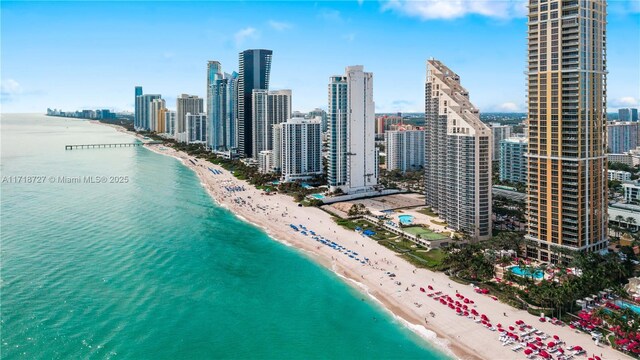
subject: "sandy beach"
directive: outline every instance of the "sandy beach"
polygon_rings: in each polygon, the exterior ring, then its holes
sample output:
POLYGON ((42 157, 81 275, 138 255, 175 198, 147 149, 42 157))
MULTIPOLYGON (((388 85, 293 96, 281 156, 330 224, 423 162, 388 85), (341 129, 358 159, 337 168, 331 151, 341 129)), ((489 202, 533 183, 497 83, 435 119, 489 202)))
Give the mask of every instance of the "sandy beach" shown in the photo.
POLYGON ((472 287, 453 282, 445 274, 417 268, 399 257, 396 253, 357 233, 341 227, 334 223, 329 214, 316 207, 298 207, 290 196, 279 194, 267 195, 244 181, 238 180, 228 170, 161 145, 145 145, 149 150, 178 159, 197 174, 206 190, 218 204, 228 209, 238 216, 262 228, 274 239, 300 249, 315 261, 327 267, 358 289, 376 300, 409 328, 454 357, 462 359, 527 359, 522 349, 512 351, 517 342, 504 345, 499 339, 499 331, 493 331, 479 321, 483 313, 494 326, 500 324, 506 329, 514 325, 514 333, 520 335, 531 328, 519 329, 515 322, 521 320, 540 331, 535 337, 541 336, 545 344, 557 336, 565 349, 577 345, 582 347, 587 353, 574 358, 587 358, 596 355, 603 359, 621 359, 629 357, 607 346, 597 346, 589 335, 573 330, 568 327, 539 322, 538 317, 499 302, 489 296, 476 293, 472 287), (457 301, 468 306, 469 311, 475 310, 479 316, 458 315, 448 304, 457 301), (300 229, 307 228, 306 235, 293 229, 291 223, 300 229))

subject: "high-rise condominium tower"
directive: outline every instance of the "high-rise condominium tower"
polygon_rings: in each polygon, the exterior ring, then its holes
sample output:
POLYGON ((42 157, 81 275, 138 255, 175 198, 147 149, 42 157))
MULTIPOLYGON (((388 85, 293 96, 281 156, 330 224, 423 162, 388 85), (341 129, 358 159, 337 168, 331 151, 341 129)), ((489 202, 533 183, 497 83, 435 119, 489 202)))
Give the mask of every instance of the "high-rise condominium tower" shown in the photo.
POLYGON ((328 114, 329 148, 328 177, 329 186, 332 191, 339 189, 346 193, 360 193, 372 190, 378 183, 378 153, 375 146, 375 120, 373 96, 373 73, 363 72, 363 65, 347 67, 344 75, 331 76, 329 85, 328 114))
POLYGON ((238 95, 237 127, 238 129, 238 154, 243 157, 252 157, 253 153, 252 144, 253 140, 252 129, 253 131, 252 110, 252 93, 254 89, 259 89, 268 90, 272 55, 272 50, 256 49, 258 50, 245 50, 239 54, 238 95))
POLYGON ((253 140, 253 147, 254 158, 258 159, 258 154, 262 151, 269 150, 273 150, 273 126, 286 121, 291 117, 291 90, 280 90, 276 91, 258 90, 253 90, 252 105, 253 131, 252 129, 253 140))
POLYGON ((180 94, 176 101, 176 140, 183 142, 187 142, 188 136, 186 135, 188 131, 186 124, 186 113, 197 114, 203 113, 203 99, 195 95, 180 94))
POLYGON ((528 134, 529 138, 528 163, 527 237, 537 245, 528 247, 526 255, 545 261, 557 262, 557 246, 572 250, 591 251, 607 248, 607 191, 605 142, 606 122, 606 28, 606 1, 551 0, 547 1, 530 0, 528 31, 528 134))
POLYGON ((143 95, 143 88, 140 86, 135 86, 134 107, 134 127, 136 130, 141 127, 140 126, 140 113, 141 109, 139 108, 139 104, 137 99, 139 95, 140 96, 143 95))
POLYGON ((273 167, 281 170, 282 175, 281 180, 285 182, 308 179, 314 176, 322 175, 323 170, 322 165, 322 158, 321 121, 317 119, 292 118, 285 122, 274 125, 274 140, 272 156, 274 162, 273 167))
POLYGON ((160 133, 164 133, 164 120, 162 110, 166 108, 166 103, 164 99, 158 98, 151 101, 150 113, 149 118, 150 116, 150 131, 160 133))
POLYGON ((430 207, 455 230, 463 232, 475 240, 488 239, 492 233, 492 199, 491 195, 492 167, 491 161, 492 153, 492 136, 491 129, 479 120, 479 111, 470 103, 468 93, 460 84, 460 77, 438 60, 428 60, 427 65, 427 76, 425 90, 425 175, 426 205, 430 207))
POLYGON ((223 73, 219 62, 209 62, 208 71, 208 89, 207 112, 207 142, 209 147, 215 152, 227 152, 236 148, 236 131, 237 127, 236 123, 237 81, 238 74, 234 72, 231 74, 223 73), (211 71, 218 71, 212 74, 211 71))
POLYGON ((138 124, 135 130, 146 131, 151 131, 152 102, 156 99, 160 99, 162 95, 158 94, 144 94, 136 97, 136 117, 138 124))
POLYGON ((212 144, 213 140, 213 132, 215 127, 213 125, 213 113, 214 109, 213 102, 213 86, 216 78, 222 71, 222 67, 219 61, 207 61, 207 74, 206 97, 206 110, 208 125, 208 131, 211 133, 207 135, 208 142, 208 146, 213 148, 212 144))

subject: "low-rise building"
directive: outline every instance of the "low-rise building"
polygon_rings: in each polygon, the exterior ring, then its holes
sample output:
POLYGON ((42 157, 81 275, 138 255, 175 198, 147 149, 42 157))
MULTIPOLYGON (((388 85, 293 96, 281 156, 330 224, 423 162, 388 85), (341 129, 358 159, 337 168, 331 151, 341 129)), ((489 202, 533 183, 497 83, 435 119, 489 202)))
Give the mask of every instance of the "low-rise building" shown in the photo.
POLYGON ((640 203, 640 186, 636 183, 624 183, 622 185, 624 189, 624 196, 625 202, 630 203, 640 203))
POLYGON ((608 162, 616 162, 624 164, 631 166, 636 166, 634 165, 640 164, 640 156, 634 155, 632 153, 628 152, 629 153, 615 154, 607 154, 607 158, 608 162))
POLYGON ((630 181, 631 179, 631 173, 629 172, 624 171, 620 170, 608 170, 608 179, 611 180, 615 180, 623 182, 624 181, 630 181))

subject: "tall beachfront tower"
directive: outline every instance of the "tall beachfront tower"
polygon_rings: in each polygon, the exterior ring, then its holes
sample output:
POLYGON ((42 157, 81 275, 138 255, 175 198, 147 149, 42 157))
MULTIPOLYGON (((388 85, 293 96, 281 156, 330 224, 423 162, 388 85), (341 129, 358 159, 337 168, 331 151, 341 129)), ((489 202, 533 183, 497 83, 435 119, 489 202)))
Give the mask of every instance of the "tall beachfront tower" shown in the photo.
POLYGON ((236 147, 236 111, 237 92, 236 90, 238 73, 234 72, 231 74, 223 73, 221 64, 216 61, 210 61, 208 64, 207 76, 208 74, 207 111, 207 145, 214 152, 227 153, 236 147))
POLYGON ((337 75, 330 78, 328 97, 328 117, 329 147, 328 180, 331 192, 339 189, 346 194, 363 193, 373 190, 378 185, 378 153, 375 146, 375 120, 373 94, 373 73, 363 71, 363 65, 347 67, 344 75, 337 75))
POLYGON ((136 108, 138 124, 136 130, 141 131, 151 131, 151 120, 152 102, 156 99, 160 99, 162 95, 158 94, 144 94, 136 97, 136 108))
POLYGON ((425 90, 425 186, 426 204, 439 214, 441 218, 447 222, 448 226, 469 236, 475 240, 485 240, 492 236, 492 198, 491 194, 492 168, 491 160, 492 154, 492 133, 490 128, 479 119, 479 111, 470 103, 468 91, 460 85, 460 77, 439 61, 431 59, 427 61, 427 74, 425 90))
POLYGON ((572 250, 593 251, 605 249, 607 245, 607 208, 606 105, 606 1, 551 0, 547 1, 530 0, 528 30, 528 164, 527 237, 537 245, 527 248, 527 256, 550 262, 557 262, 557 246, 572 250))
POLYGON ((252 93, 254 89, 259 89, 268 90, 272 57, 272 51, 263 49, 244 50, 239 55, 238 94, 237 128, 238 132, 238 154, 242 157, 253 157, 253 137, 252 132, 253 128, 252 111, 252 93))
POLYGON ((273 126, 280 123, 286 122, 291 116, 292 112, 291 108, 292 98, 292 94, 291 90, 279 90, 275 91, 259 90, 253 90, 252 97, 252 108, 253 128, 252 132, 253 140, 253 158, 258 159, 258 154, 262 151, 269 150, 273 150, 273 126))
POLYGON ((204 109, 203 103, 203 99, 195 95, 182 94, 177 97, 176 104, 176 140, 179 142, 188 142, 188 132, 186 118, 187 113, 194 114, 194 115, 203 113, 204 109))
POLYGON ((213 113, 214 109, 213 102, 213 87, 216 77, 221 73, 222 69, 221 63, 217 61, 208 61, 207 64, 206 75, 207 79, 206 92, 206 105, 205 103, 207 118, 208 126, 207 126, 209 133, 207 137, 208 146, 213 149, 212 145, 214 128, 213 119, 213 113))
POLYGON ((139 107, 138 96, 142 96, 143 94, 143 90, 142 86, 135 86, 134 107, 134 129, 136 129, 137 130, 140 126, 140 113, 141 109, 139 107))

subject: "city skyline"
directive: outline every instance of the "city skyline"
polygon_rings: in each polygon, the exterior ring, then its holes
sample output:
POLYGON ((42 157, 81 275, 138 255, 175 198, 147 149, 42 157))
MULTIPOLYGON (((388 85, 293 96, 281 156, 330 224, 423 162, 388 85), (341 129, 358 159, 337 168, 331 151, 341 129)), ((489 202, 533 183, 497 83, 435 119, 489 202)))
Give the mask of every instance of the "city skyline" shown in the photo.
MULTIPOLYGON (((297 95, 293 103, 293 110, 308 111, 317 107, 326 109, 326 79, 345 64, 363 64, 377 77, 376 112, 422 112, 422 83, 425 61, 432 56, 451 64, 464 77, 473 101, 482 112, 505 111, 525 111, 524 71, 526 63, 525 12, 519 9, 521 2, 481 2, 438 10, 422 2, 353 2, 290 3, 286 8, 270 3, 161 3, 154 7, 153 15, 140 3, 39 3, 37 8, 31 3, 2 2, 3 51, 2 56, 2 112, 40 112, 49 107, 76 108, 104 108, 133 111, 130 87, 141 85, 151 93, 160 93, 172 109, 178 94, 187 93, 206 98, 201 73, 208 60, 219 60, 230 72, 239 70, 235 67, 238 52, 248 48, 266 48, 274 50, 271 90, 291 88, 297 95), (139 43, 130 33, 151 30, 155 31, 163 43, 139 43), (207 15, 212 9, 230 15, 224 19, 207 15), (175 22, 168 24, 159 20, 175 12, 175 22), (323 55, 329 43, 332 48, 332 56, 323 55), (91 27, 101 22, 116 25, 107 27, 91 27), (196 34, 184 41, 183 33, 196 34), (297 71, 309 68, 318 69, 311 72, 297 71), (310 19, 313 26, 309 26, 303 19, 310 19), (65 40, 52 42, 52 38, 65 40)), ((639 32, 640 5, 630 0, 610 3, 608 33, 608 110, 612 112, 621 107, 637 107, 640 96, 640 45, 631 38, 639 32)))

